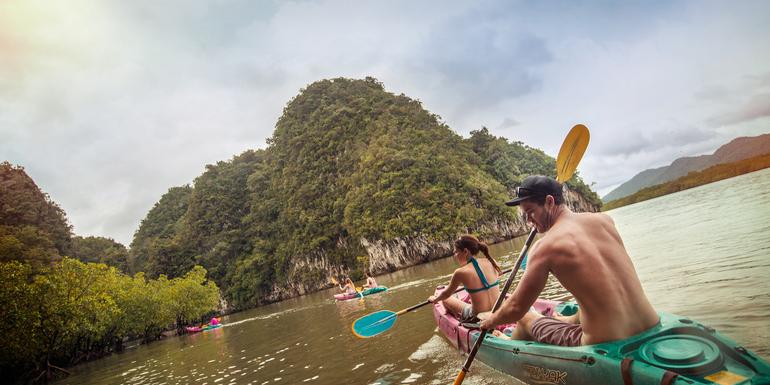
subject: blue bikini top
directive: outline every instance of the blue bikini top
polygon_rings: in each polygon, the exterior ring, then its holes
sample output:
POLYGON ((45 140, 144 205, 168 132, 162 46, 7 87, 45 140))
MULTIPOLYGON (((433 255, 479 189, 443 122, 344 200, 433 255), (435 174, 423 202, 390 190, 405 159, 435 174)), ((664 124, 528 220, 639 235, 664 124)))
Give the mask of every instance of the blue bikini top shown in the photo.
POLYGON ((474 293, 488 290, 493 287, 499 285, 499 279, 491 284, 488 283, 476 259, 470 256, 468 263, 472 264, 480 280, 483 287, 475 289, 471 289, 466 287, 465 290, 469 293, 474 293))

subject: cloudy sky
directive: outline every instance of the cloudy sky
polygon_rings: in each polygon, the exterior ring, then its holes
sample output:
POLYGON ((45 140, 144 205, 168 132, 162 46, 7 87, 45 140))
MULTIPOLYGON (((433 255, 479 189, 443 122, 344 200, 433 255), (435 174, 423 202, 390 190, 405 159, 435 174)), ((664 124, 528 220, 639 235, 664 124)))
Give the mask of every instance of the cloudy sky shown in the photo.
POLYGON ((168 188, 189 183, 204 171, 204 165, 227 159, 249 148, 263 148, 286 102, 307 84, 323 78, 376 76, 389 90, 416 98, 462 136, 485 125, 494 135, 521 141, 555 155, 567 130, 576 123, 585 123, 592 131, 592 141, 578 171, 602 195, 644 169, 666 165, 677 157, 709 153, 733 138, 770 132, 770 1, 720 1, 626 2, 604 1, 290 1, 214 0, 210 1, 104 0, 1 0, 0 5, 0 159, 19 165, 65 210, 77 234, 107 236, 127 245, 145 214, 168 188))

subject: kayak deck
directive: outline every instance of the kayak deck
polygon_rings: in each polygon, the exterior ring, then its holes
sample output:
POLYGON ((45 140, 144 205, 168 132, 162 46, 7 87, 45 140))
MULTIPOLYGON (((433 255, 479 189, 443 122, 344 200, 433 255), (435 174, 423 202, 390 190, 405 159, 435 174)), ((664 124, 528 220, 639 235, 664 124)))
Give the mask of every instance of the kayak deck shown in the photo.
MULTIPOLYGON (((729 385, 770 384, 770 365, 766 361, 710 328, 688 318, 666 313, 660 313, 660 321, 655 327, 624 340, 576 347, 564 347, 529 341, 510 340, 487 334, 477 356, 480 361, 497 370, 529 383, 573 385, 624 384, 624 375, 632 379, 634 385, 659 385, 668 371, 678 376, 668 383, 677 385, 710 384, 729 385), (621 369, 624 359, 629 364, 626 370, 621 369)), ((440 331, 456 348, 467 354, 473 346, 480 333, 464 326, 439 303, 434 305, 434 317, 440 331)), ((557 301, 538 299, 533 307, 543 315, 552 315, 556 309, 564 309, 564 304, 557 301)), ((516 325, 501 325, 499 330, 516 325)), ((571 305, 566 308, 575 310, 577 305, 571 305)))

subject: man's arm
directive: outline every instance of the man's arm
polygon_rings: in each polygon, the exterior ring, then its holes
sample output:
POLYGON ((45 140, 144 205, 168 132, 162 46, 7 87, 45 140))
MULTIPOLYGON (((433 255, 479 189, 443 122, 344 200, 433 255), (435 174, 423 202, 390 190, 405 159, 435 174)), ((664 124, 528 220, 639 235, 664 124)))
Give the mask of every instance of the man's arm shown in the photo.
POLYGON ((515 322, 522 318, 534 303, 546 284, 549 272, 549 266, 548 262, 547 251, 545 247, 537 247, 537 254, 534 247, 529 256, 527 268, 522 277, 513 294, 508 298, 505 301, 495 313, 481 323, 482 329, 491 329, 498 325, 515 322))

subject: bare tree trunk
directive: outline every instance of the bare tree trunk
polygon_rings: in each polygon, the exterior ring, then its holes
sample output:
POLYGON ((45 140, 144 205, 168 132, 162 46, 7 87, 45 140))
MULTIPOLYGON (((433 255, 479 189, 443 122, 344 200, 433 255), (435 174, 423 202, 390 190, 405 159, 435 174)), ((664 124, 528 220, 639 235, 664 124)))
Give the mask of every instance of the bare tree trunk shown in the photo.
POLYGON ((72 375, 70 374, 72 373, 67 370, 57 366, 53 365, 49 363, 48 362, 48 366, 55 369, 59 370, 68 374, 68 375, 72 375))

